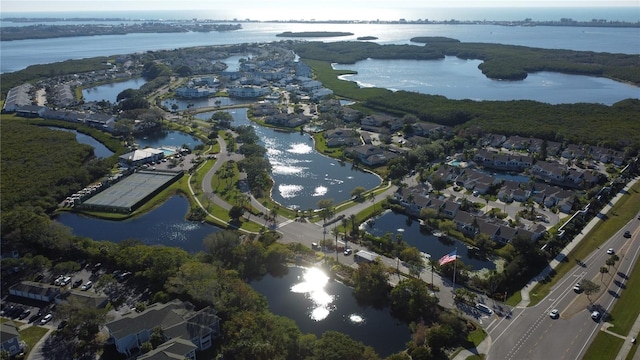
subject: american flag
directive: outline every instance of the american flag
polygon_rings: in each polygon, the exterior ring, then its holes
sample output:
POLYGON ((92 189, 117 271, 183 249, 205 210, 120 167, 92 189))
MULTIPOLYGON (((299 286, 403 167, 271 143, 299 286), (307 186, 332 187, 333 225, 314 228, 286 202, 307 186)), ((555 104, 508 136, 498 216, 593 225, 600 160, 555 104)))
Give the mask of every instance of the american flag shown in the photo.
POLYGON ((457 250, 454 250, 454 251, 450 253, 445 255, 441 258, 439 260, 439 265, 443 265, 454 261, 457 259, 457 253, 456 255, 457 250))

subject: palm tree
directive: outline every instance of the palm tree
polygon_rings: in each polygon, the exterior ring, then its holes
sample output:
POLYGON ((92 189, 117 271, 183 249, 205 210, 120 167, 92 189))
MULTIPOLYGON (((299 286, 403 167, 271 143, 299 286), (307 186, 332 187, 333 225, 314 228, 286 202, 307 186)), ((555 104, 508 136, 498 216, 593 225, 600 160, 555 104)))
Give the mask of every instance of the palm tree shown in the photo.
POLYGON ((335 227, 331 230, 331 232, 335 237, 335 244, 336 260, 338 263, 338 236, 340 233, 340 232, 337 227, 333 226, 335 227))
POLYGON ((349 217, 349 218, 351 222, 351 234, 355 234, 356 230, 356 216, 355 214, 351 214, 349 217))
POLYGON ((434 268, 437 262, 435 259, 429 258, 429 260, 428 260, 431 270, 431 286, 435 297, 436 291, 435 293, 434 276, 434 268))
POLYGON ((601 280, 603 283, 603 278, 604 274, 608 273, 609 271, 607 267, 601 267, 599 270, 599 271, 601 274, 601 280))
POLYGON ((608 269, 613 265, 615 264, 615 260, 612 258, 608 258, 605 262, 606 266, 607 264, 607 269, 608 269))

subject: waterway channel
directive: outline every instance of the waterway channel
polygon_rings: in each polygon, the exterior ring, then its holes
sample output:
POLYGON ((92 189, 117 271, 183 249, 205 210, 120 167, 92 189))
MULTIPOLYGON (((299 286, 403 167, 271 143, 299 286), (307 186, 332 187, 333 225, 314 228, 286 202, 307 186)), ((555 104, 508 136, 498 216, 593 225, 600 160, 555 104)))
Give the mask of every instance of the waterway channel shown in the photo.
POLYGON ((75 134, 77 142, 83 144, 93 147, 94 151, 94 155, 98 158, 106 158, 112 156, 114 153, 110 150, 103 144, 92 137, 88 135, 79 132, 75 130, 57 127, 46 127, 53 130, 66 131, 75 134))

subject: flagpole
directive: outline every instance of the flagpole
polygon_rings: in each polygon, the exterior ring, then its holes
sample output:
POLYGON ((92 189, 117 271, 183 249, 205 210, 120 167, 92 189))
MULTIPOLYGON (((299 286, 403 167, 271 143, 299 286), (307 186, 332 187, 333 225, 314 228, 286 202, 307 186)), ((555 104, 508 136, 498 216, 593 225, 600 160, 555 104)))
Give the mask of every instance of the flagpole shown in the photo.
POLYGON ((455 296, 455 280, 456 274, 457 256, 457 246, 456 246, 454 254, 454 265, 453 280, 453 284, 452 291, 455 296))

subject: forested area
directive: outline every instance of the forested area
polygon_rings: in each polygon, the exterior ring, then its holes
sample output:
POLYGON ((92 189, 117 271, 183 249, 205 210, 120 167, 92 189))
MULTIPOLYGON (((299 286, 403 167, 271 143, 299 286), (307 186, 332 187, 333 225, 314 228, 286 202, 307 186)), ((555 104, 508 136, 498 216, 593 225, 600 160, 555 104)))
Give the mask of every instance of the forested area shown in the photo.
POLYGON ((383 112, 388 111, 413 114, 421 120, 460 128, 479 127, 485 132, 509 135, 530 136, 553 141, 581 144, 601 145, 621 150, 628 146, 640 147, 640 124, 637 120, 640 109, 640 100, 634 99, 623 100, 611 106, 585 103, 552 105, 538 102, 521 100, 515 101, 492 101, 452 100, 439 96, 427 95, 403 91, 399 91, 379 96, 372 96, 365 101, 365 106, 383 112))
POLYGON ((3 115, 1 123, 2 131, 0 135, 2 146, 0 189, 2 196, 2 224, 5 225, 5 218, 14 210, 21 207, 37 208, 39 213, 52 211, 60 201, 70 194, 81 189, 88 184, 99 179, 106 174, 113 163, 109 160, 99 160, 94 158, 92 146, 78 144, 73 133, 54 130, 30 124, 26 120, 3 115))

